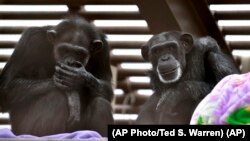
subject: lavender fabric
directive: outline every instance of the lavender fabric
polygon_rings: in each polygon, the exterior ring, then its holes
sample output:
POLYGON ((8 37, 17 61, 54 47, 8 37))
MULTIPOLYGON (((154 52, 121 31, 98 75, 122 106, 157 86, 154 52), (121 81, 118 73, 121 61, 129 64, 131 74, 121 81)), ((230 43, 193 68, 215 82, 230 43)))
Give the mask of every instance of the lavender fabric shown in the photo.
POLYGON ((199 125, 210 124, 218 125, 225 124, 250 124, 250 88, 250 73, 246 73, 244 74, 236 74, 230 75, 221 80, 214 88, 199 104, 196 108, 191 119, 190 124, 201 124, 199 125))
POLYGON ((80 139, 87 140, 95 140, 93 141, 101 140, 101 135, 94 131, 85 130, 83 131, 78 131, 71 133, 65 133, 52 135, 40 137, 29 135, 20 135, 16 136, 10 129, 4 128, 2 129, 0 129, 0 138, 4 138, 21 139, 52 139, 73 139, 82 140, 80 139))

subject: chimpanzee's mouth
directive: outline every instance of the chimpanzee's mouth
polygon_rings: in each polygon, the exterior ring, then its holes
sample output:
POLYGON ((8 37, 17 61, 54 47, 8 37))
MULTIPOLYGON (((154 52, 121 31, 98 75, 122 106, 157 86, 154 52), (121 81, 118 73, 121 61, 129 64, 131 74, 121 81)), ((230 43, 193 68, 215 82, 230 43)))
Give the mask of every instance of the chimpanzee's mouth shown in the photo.
POLYGON ((170 70, 166 72, 161 72, 159 73, 163 76, 164 75, 166 75, 176 72, 180 66, 177 66, 177 67, 170 70))

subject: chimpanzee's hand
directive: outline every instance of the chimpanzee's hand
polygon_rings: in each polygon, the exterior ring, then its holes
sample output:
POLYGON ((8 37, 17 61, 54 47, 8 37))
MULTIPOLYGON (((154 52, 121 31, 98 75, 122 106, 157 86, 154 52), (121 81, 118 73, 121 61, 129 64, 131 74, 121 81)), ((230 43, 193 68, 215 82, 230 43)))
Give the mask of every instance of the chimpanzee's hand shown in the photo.
POLYGON ((70 90, 75 89, 80 89, 83 87, 92 87, 92 85, 98 85, 98 81, 93 75, 86 71, 84 66, 82 65, 77 67, 73 67, 63 63, 57 63, 56 67, 55 68, 55 72, 53 78, 56 86, 62 89, 70 90))

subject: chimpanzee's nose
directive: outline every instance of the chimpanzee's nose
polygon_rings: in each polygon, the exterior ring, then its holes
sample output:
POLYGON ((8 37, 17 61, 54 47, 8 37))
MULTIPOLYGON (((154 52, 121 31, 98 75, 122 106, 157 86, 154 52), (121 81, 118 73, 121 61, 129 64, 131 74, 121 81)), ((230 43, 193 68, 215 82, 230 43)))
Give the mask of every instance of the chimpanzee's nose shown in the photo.
POLYGON ((161 61, 167 61, 171 58, 170 57, 169 55, 165 55, 161 57, 161 61))
POLYGON ((72 67, 78 68, 82 67, 82 64, 78 61, 74 61, 72 62, 68 62, 67 64, 72 67))

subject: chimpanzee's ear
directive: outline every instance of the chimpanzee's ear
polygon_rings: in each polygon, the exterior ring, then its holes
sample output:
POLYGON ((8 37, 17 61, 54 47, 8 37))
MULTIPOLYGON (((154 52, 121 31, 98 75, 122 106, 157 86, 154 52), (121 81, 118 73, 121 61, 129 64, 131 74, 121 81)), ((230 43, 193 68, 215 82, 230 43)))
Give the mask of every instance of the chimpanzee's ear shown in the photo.
POLYGON ((47 37, 50 42, 53 43, 55 42, 56 34, 57 34, 55 30, 47 30, 47 37))
POLYGON ((149 55, 148 57, 149 50, 147 45, 143 45, 141 49, 141 54, 145 61, 149 61, 149 55))
POLYGON ((185 49, 186 53, 188 53, 192 50, 193 44, 193 39, 192 35, 185 33, 183 35, 182 33, 180 40, 181 40, 181 44, 185 49))
POLYGON ((103 42, 102 41, 97 39, 98 40, 94 40, 92 43, 91 52, 94 53, 98 52, 99 51, 103 48, 103 42))

